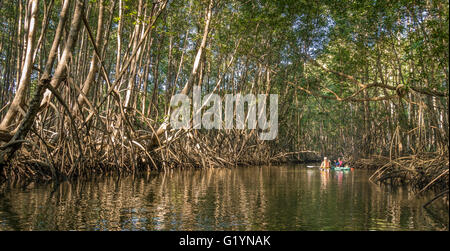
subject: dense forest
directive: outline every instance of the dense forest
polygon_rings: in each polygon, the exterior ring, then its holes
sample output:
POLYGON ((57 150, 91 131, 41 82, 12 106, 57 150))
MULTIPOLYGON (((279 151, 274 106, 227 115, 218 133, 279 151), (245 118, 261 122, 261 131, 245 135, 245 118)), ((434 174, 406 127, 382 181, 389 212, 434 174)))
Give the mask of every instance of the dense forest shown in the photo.
POLYGON ((88 175, 110 171, 165 170, 176 167, 230 167, 238 165, 263 164, 292 160, 306 160, 326 156, 343 156, 356 167, 378 167, 374 180, 395 182, 413 179, 421 189, 433 187, 448 194, 448 158, 449 126, 448 110, 449 56, 449 2, 444 0, 408 1, 339 1, 267 0, 245 1, 192 0, 188 1, 106 0, 15 0, 0 2, 0 173, 4 179, 52 179, 88 175), (171 97, 175 94, 191 95, 195 86, 200 86, 202 95, 213 92, 219 94, 278 94, 278 134, 275 140, 258 141, 259 129, 175 129, 170 125, 171 97))

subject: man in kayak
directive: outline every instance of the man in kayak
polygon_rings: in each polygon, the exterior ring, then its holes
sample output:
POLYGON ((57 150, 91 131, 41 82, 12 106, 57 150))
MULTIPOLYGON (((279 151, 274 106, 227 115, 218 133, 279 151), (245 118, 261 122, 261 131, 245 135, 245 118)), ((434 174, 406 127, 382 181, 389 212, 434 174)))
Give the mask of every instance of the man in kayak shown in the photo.
POLYGON ((320 166, 321 169, 329 169, 330 167, 330 161, 327 160, 327 157, 324 157, 324 159, 320 166))

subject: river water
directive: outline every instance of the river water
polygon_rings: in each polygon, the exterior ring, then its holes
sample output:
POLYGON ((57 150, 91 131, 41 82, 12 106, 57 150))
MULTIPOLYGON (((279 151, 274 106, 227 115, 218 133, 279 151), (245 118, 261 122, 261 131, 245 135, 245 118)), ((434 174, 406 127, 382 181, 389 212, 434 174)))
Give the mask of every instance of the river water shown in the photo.
POLYGON ((422 207, 433 195, 417 198, 409 188, 394 189, 378 186, 368 181, 371 171, 363 170, 323 172, 315 168, 308 168, 302 164, 290 166, 241 167, 233 169, 177 170, 165 173, 146 174, 135 176, 119 177, 114 175, 87 181, 66 182, 58 184, 31 184, 26 187, 12 186, 4 187, 0 193, 0 230, 448 230, 449 221, 447 208, 439 200, 426 209, 422 207))

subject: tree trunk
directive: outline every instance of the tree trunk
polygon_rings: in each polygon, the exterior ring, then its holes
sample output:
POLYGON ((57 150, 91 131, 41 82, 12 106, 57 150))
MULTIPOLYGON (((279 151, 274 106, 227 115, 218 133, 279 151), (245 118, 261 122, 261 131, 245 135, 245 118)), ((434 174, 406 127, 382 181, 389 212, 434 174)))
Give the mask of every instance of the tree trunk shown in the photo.
MULTIPOLYGON (((78 97, 78 105, 76 102, 74 109, 77 112, 79 103, 80 107, 79 106, 80 112, 82 107, 85 102, 85 97, 87 97, 92 84, 96 76, 98 69, 98 57, 93 52, 90 64, 90 69, 87 77, 82 86, 82 92, 84 95, 80 94, 78 97)), ((100 53, 102 50, 102 46, 103 44, 101 40, 103 36, 103 19, 104 7, 103 0, 99 0, 99 12, 97 26, 97 30, 95 43, 98 50, 100 53)))
MULTIPOLYGON (((12 138, 9 143, 2 147, 5 149, 0 152, 0 174, 2 174, 4 166, 6 165, 14 154, 20 147, 24 139, 30 130, 41 105, 41 100, 45 94, 44 92, 47 86, 51 84, 54 88, 60 84, 66 77, 66 68, 74 48, 81 22, 84 8, 84 3, 81 1, 77 1, 70 29, 69 36, 66 42, 62 56, 52 78, 50 79, 51 68, 46 68, 42 76, 39 80, 32 98, 30 101, 28 110, 20 124, 17 131, 12 138)), ((55 39, 52 48, 56 49, 59 42, 55 42, 60 35, 61 34, 55 34, 55 39)), ((53 58, 49 56, 46 65, 51 67, 53 58)), ((61 22, 65 18, 60 18, 61 27, 65 24, 61 24, 61 22)), ((55 51, 51 51, 49 55, 54 55, 55 51)), ((50 95, 46 96, 49 100, 50 95)))
POLYGON ((16 94, 7 113, 6 114, 0 125, 0 130, 8 130, 14 121, 17 116, 18 112, 22 109, 22 106, 25 102, 27 91, 30 84, 30 80, 32 69, 33 63, 34 45, 36 25, 36 18, 38 10, 39 0, 32 0, 31 5, 30 19, 27 39, 27 43, 26 54, 23 67, 21 76, 16 92, 16 94))

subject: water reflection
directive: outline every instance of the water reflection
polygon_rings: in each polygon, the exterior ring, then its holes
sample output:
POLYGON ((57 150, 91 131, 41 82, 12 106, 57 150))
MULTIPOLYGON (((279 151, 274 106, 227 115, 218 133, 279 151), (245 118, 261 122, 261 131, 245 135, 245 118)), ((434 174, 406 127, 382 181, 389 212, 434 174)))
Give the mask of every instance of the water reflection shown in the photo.
POLYGON ((421 207, 427 198, 415 198, 407 188, 391 191, 387 188, 380 188, 368 182, 369 172, 362 170, 339 172, 332 171, 324 172, 299 166, 285 166, 283 167, 255 167, 231 169, 187 170, 157 174, 120 178, 112 176, 77 182, 46 185, 31 184, 25 189, 14 187, 6 188, 0 195, 0 230, 443 230, 448 229, 448 212, 432 210, 432 214, 421 207))
POLYGON ((330 171, 328 170, 320 170, 321 176, 321 190, 326 192, 327 190, 328 192, 327 186, 329 182, 330 175, 330 171))

